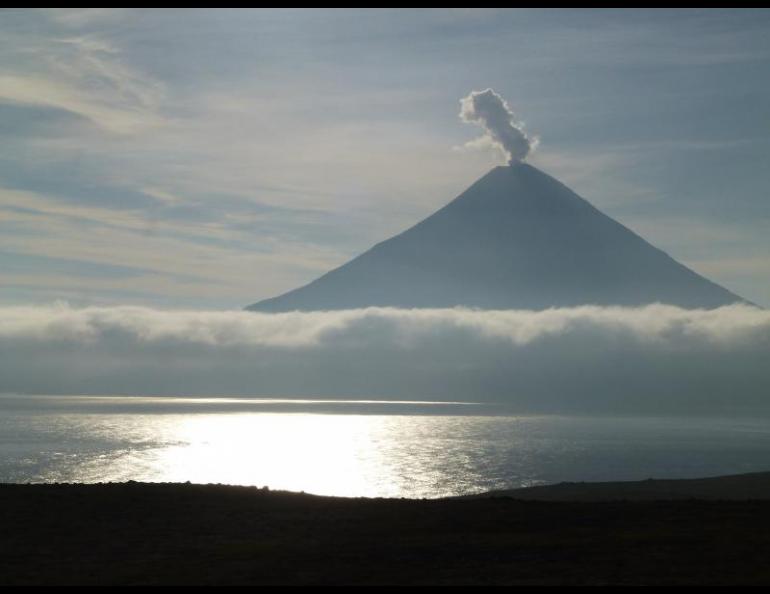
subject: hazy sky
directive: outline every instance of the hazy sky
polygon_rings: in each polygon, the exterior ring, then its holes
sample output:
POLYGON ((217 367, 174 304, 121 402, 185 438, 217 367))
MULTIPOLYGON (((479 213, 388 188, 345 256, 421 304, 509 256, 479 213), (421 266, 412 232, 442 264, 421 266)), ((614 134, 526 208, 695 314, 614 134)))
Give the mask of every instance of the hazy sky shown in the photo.
POLYGON ((0 23, 0 303, 136 304, 219 308, 240 307, 302 284, 425 216, 454 197, 503 158, 495 151, 462 149, 480 130, 459 121, 460 100, 474 90, 495 88, 541 143, 529 161, 571 186, 578 193, 690 267, 760 305, 770 306, 770 10, 638 11, 622 10, 276 11, 233 9, 211 10, 2 9, 0 23))

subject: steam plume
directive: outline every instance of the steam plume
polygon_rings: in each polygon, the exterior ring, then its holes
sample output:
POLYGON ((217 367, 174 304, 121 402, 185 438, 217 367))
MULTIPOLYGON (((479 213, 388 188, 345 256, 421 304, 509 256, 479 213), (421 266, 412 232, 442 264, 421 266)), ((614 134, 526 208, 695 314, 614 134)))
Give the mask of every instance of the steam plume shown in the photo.
POLYGON ((484 135, 466 144, 465 147, 474 148, 486 146, 494 146, 503 152, 509 164, 523 161, 536 147, 538 141, 537 137, 527 135, 523 123, 517 120, 513 112, 505 100, 492 89, 488 88, 482 91, 473 91, 460 101, 461 105, 460 117, 463 122, 476 124, 482 127, 485 131, 484 135))

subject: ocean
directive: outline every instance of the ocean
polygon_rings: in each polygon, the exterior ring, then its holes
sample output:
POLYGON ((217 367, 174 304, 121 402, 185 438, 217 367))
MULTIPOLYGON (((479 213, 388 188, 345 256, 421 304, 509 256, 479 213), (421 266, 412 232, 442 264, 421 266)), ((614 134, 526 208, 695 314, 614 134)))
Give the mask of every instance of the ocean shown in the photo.
POLYGON ((564 481, 639 480, 649 478, 689 478, 770 470, 770 422, 762 418, 520 416, 498 405, 456 402, 350 401, 226 398, 0 395, 0 482, 23 483, 148 481, 234 484, 339 496, 434 498, 564 481))

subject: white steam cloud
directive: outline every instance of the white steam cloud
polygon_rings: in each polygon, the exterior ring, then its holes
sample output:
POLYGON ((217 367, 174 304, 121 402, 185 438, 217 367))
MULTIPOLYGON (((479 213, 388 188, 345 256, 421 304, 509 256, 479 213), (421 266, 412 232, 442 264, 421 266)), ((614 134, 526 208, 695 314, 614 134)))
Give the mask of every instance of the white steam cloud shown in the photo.
POLYGON ((539 311, 484 311, 464 309, 416 309, 372 308, 341 311, 269 314, 237 311, 166 311, 135 307, 102 307, 74 308, 62 305, 47 307, 0 307, 0 392, 31 393, 224 394, 275 396, 349 397, 492 401, 503 402, 525 412, 672 412, 770 412, 770 312, 746 305, 734 305, 712 310, 689 310, 663 305, 632 308, 590 306, 539 311))
POLYGON ((537 137, 528 136, 523 123, 517 120, 513 112, 505 100, 491 88, 481 91, 473 91, 466 97, 460 100, 461 106, 460 117, 463 122, 477 124, 485 130, 485 134, 474 140, 465 144, 466 148, 483 148, 492 146, 502 151, 510 164, 522 161, 535 149, 538 143, 537 137))

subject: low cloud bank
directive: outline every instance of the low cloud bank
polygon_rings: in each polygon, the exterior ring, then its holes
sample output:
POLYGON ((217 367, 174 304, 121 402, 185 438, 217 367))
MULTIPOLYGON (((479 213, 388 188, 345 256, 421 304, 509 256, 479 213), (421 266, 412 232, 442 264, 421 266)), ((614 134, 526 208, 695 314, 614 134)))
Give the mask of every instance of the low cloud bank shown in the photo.
POLYGON ((457 308, 412 310, 375 308, 342 311, 269 314, 238 311, 167 311, 136 307, 74 308, 60 305, 48 307, 0 307, 0 392, 43 393, 204 394, 431 399, 504 402, 523 412, 743 413, 770 410, 770 312, 742 304, 711 310, 688 310, 664 305, 630 308, 588 306, 540 311, 482 311, 457 308))

